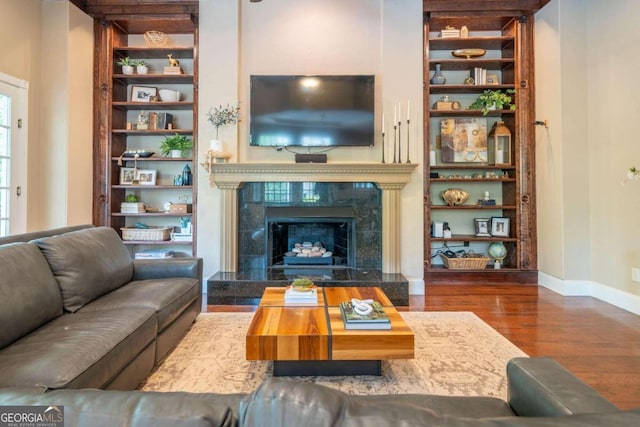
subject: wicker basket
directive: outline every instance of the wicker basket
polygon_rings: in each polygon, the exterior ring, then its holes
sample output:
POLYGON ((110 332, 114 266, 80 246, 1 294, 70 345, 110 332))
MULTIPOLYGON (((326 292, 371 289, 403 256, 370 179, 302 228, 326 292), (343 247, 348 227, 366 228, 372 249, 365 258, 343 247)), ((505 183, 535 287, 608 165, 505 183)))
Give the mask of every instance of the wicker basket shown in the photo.
POLYGON ((489 261, 489 258, 481 256, 477 257, 473 257, 451 258, 445 256, 441 254, 442 259, 445 267, 449 269, 471 270, 480 269, 485 269, 489 261))
POLYGON ((161 241, 170 240, 170 235, 171 227, 151 227, 147 229, 123 227, 121 228, 122 234, 122 239, 126 241, 161 241))
POLYGON ((147 46, 152 47, 162 47, 166 45, 168 41, 167 34, 159 31, 148 31, 144 33, 144 39, 147 46))

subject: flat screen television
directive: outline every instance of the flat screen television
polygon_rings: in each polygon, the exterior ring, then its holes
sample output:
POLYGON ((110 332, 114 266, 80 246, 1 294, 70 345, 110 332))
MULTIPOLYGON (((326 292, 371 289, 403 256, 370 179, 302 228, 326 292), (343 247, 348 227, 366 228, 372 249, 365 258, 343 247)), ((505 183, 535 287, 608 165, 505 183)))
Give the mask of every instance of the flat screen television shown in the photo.
POLYGON ((374 103, 375 77, 371 75, 317 75, 313 76, 275 75, 251 75, 250 80, 250 137, 250 146, 280 147, 292 146, 311 147, 356 146, 372 146, 374 142, 374 103))

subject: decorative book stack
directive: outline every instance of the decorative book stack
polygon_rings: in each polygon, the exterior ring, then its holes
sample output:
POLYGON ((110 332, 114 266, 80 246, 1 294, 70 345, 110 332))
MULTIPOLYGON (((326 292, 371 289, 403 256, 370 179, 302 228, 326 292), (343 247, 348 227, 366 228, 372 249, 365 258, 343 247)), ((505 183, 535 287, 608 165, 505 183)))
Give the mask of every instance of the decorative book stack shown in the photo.
POLYGON ((376 329, 381 330, 387 330, 391 329, 391 325, 390 320, 379 302, 370 300, 360 300, 354 299, 350 302, 340 302, 340 309, 344 323, 345 329, 350 330, 376 329), (365 308, 364 310, 359 310, 360 307, 365 308), (370 306, 366 309, 364 305, 370 306), (359 314, 364 312, 369 314, 359 314))
POLYGON ((318 300, 317 287, 313 287, 302 290, 296 289, 293 287, 289 287, 286 289, 284 299, 285 303, 294 304, 317 304, 318 300))

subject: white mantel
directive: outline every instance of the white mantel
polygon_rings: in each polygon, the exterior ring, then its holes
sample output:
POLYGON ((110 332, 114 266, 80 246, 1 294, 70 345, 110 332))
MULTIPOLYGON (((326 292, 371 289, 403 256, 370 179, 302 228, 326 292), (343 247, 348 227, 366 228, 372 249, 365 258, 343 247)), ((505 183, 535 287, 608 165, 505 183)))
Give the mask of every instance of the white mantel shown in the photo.
POLYGON ((400 192, 409 181, 417 164, 379 163, 242 163, 214 163, 201 165, 209 172, 211 184, 222 191, 221 215, 222 221, 221 272, 233 272, 238 270, 238 205, 237 192, 244 182, 373 182, 382 192, 382 273, 400 273, 400 192))

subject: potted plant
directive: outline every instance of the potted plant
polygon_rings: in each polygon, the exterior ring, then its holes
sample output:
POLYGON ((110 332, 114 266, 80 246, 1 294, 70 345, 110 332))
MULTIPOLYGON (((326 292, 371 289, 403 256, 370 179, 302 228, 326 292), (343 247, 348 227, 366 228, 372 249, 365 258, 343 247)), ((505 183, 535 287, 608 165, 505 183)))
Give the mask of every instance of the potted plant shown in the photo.
POLYGON ((233 106, 228 104, 225 106, 221 105, 217 107, 211 107, 207 114, 209 122, 215 127, 216 131, 216 140, 218 140, 218 136, 219 128, 226 125, 234 124, 239 123, 239 106, 233 106))
POLYGON ((149 69, 148 66, 149 64, 144 60, 136 60, 134 61, 136 68, 136 73, 139 74, 147 74, 149 69))
POLYGON ((508 89, 504 92, 497 90, 485 90, 469 107, 469 109, 480 109, 485 116, 492 110, 500 110, 508 108, 510 110, 514 111, 516 107, 514 103, 513 104, 511 95, 516 93, 514 89, 508 89))
POLYGON ((125 74, 129 75, 134 74, 134 68, 136 64, 136 61, 128 57, 125 57, 120 59, 117 63, 117 65, 122 66, 122 73, 125 74))
POLYGON ((168 136, 163 139, 160 146, 160 150, 165 156, 169 156, 173 158, 178 158, 182 157, 184 152, 194 147, 191 139, 183 135, 178 135, 177 133, 173 136, 168 136))

